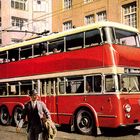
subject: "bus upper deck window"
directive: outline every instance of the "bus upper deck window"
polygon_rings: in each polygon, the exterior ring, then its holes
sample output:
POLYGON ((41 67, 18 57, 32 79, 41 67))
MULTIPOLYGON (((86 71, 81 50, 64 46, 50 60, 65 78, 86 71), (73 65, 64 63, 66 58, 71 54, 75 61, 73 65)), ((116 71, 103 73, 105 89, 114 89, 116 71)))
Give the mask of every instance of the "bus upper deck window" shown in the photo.
POLYGON ((59 39, 52 40, 48 42, 48 50, 49 54, 53 54, 63 52, 64 50, 64 38, 57 38, 59 39))
POLYGON ((97 29, 89 31, 88 30, 85 34, 85 47, 89 47, 99 45, 101 42, 101 38, 100 31, 97 29))
POLYGON ((128 31, 120 29, 115 29, 116 41, 118 44, 126 45, 133 46, 139 46, 138 39, 138 34, 135 32, 128 31))
POLYGON ((33 50, 33 57, 37 57, 41 55, 42 51, 42 44, 40 43, 36 43, 35 45, 34 43, 33 50))
POLYGON ((0 52, 0 64, 5 63, 9 62, 8 61, 7 56, 7 52, 5 50, 4 52, 0 52))
POLYGON ((20 50, 20 58, 21 60, 24 59, 30 58, 32 55, 32 48, 29 44, 29 46, 22 47, 20 50))
POLYGON ((11 62, 19 60, 19 49, 17 48, 15 49, 13 49, 9 50, 8 54, 8 58, 10 61, 11 62))
POLYGON ((84 33, 80 33, 76 34, 70 35, 66 37, 66 51, 69 51, 78 49, 83 48, 84 42, 84 33))

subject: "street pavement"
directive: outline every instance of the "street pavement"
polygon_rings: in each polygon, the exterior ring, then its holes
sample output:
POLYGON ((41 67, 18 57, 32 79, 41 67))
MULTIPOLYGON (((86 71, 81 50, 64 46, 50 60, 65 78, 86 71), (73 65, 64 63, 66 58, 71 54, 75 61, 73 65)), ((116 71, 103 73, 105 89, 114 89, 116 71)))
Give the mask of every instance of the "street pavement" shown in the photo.
MULTIPOLYGON (((18 133, 17 134, 16 129, 15 127, 7 126, 0 126, 0 140, 26 140, 26 129, 22 128, 20 132, 18 133)), ((56 136, 55 140, 93 140, 93 136, 84 136, 84 139, 83 137, 82 139, 83 135, 80 135, 68 132, 58 131, 56 136)))
MULTIPOLYGON (((123 131, 121 130, 109 130, 109 132, 103 135, 98 136, 96 137, 92 136, 82 135, 74 133, 72 133, 69 131, 65 129, 66 130, 61 129, 63 130, 59 129, 56 137, 55 140, 140 140, 140 128, 136 128, 138 129, 134 129, 133 131, 129 130, 130 131, 124 129, 123 131)), ((0 140, 26 140, 26 129, 22 128, 20 133, 18 133, 17 134, 16 129, 15 127, 7 126, 1 126, 0 124, 0 140)))

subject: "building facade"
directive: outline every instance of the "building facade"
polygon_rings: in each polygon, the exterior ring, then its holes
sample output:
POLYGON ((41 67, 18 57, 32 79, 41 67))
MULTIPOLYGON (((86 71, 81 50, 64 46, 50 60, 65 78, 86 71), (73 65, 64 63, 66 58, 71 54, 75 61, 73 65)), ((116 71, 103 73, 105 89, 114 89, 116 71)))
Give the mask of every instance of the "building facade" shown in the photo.
POLYGON ((53 23, 52 28, 53 26, 53 32, 58 32, 66 30, 80 26, 86 25, 92 23, 100 21, 111 21, 123 23, 137 28, 140 30, 140 25, 139 20, 140 14, 139 10, 140 6, 140 0, 53 0, 53 16, 52 14, 53 23))
POLYGON ((26 39, 31 37, 36 33, 40 33, 46 30, 50 30, 48 31, 52 32, 52 19, 50 15, 51 12, 52 14, 52 0, 1 0, 0 3, 0 29, 1 27, 0 42, 1 46, 4 46, 8 44, 19 42, 26 40, 26 39))

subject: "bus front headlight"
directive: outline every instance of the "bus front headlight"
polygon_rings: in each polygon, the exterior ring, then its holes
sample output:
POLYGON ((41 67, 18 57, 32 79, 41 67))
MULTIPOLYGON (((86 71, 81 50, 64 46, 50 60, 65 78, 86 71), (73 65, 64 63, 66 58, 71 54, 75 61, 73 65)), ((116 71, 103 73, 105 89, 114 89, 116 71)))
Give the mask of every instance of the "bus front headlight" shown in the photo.
POLYGON ((128 114, 131 110, 131 106, 128 104, 127 103, 124 107, 124 109, 128 114))
POLYGON ((126 118, 129 119, 131 117, 129 113, 125 114, 126 118))

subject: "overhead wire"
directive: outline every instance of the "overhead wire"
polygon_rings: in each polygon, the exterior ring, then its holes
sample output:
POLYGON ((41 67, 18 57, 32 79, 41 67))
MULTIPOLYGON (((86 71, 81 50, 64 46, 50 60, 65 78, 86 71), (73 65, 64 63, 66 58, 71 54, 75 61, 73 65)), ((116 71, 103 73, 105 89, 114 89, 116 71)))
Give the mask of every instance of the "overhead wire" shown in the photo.
MULTIPOLYGON (((51 17, 53 17, 64 12, 64 9, 66 12, 65 8, 63 8, 58 10, 57 10, 53 12, 47 13, 43 15, 37 17, 30 20, 29 20, 27 24, 23 24, 23 28, 25 26, 27 26, 34 23, 34 22, 43 20, 44 19, 51 17)), ((82 2, 72 5, 73 8, 71 9, 76 9, 82 7, 84 3, 83 4, 83 0, 82 2)), ((14 26, 12 26, 2 29, 2 31, 6 31, 12 29, 13 29, 14 26)), ((25 31, 26 33, 26 30, 25 31)))

